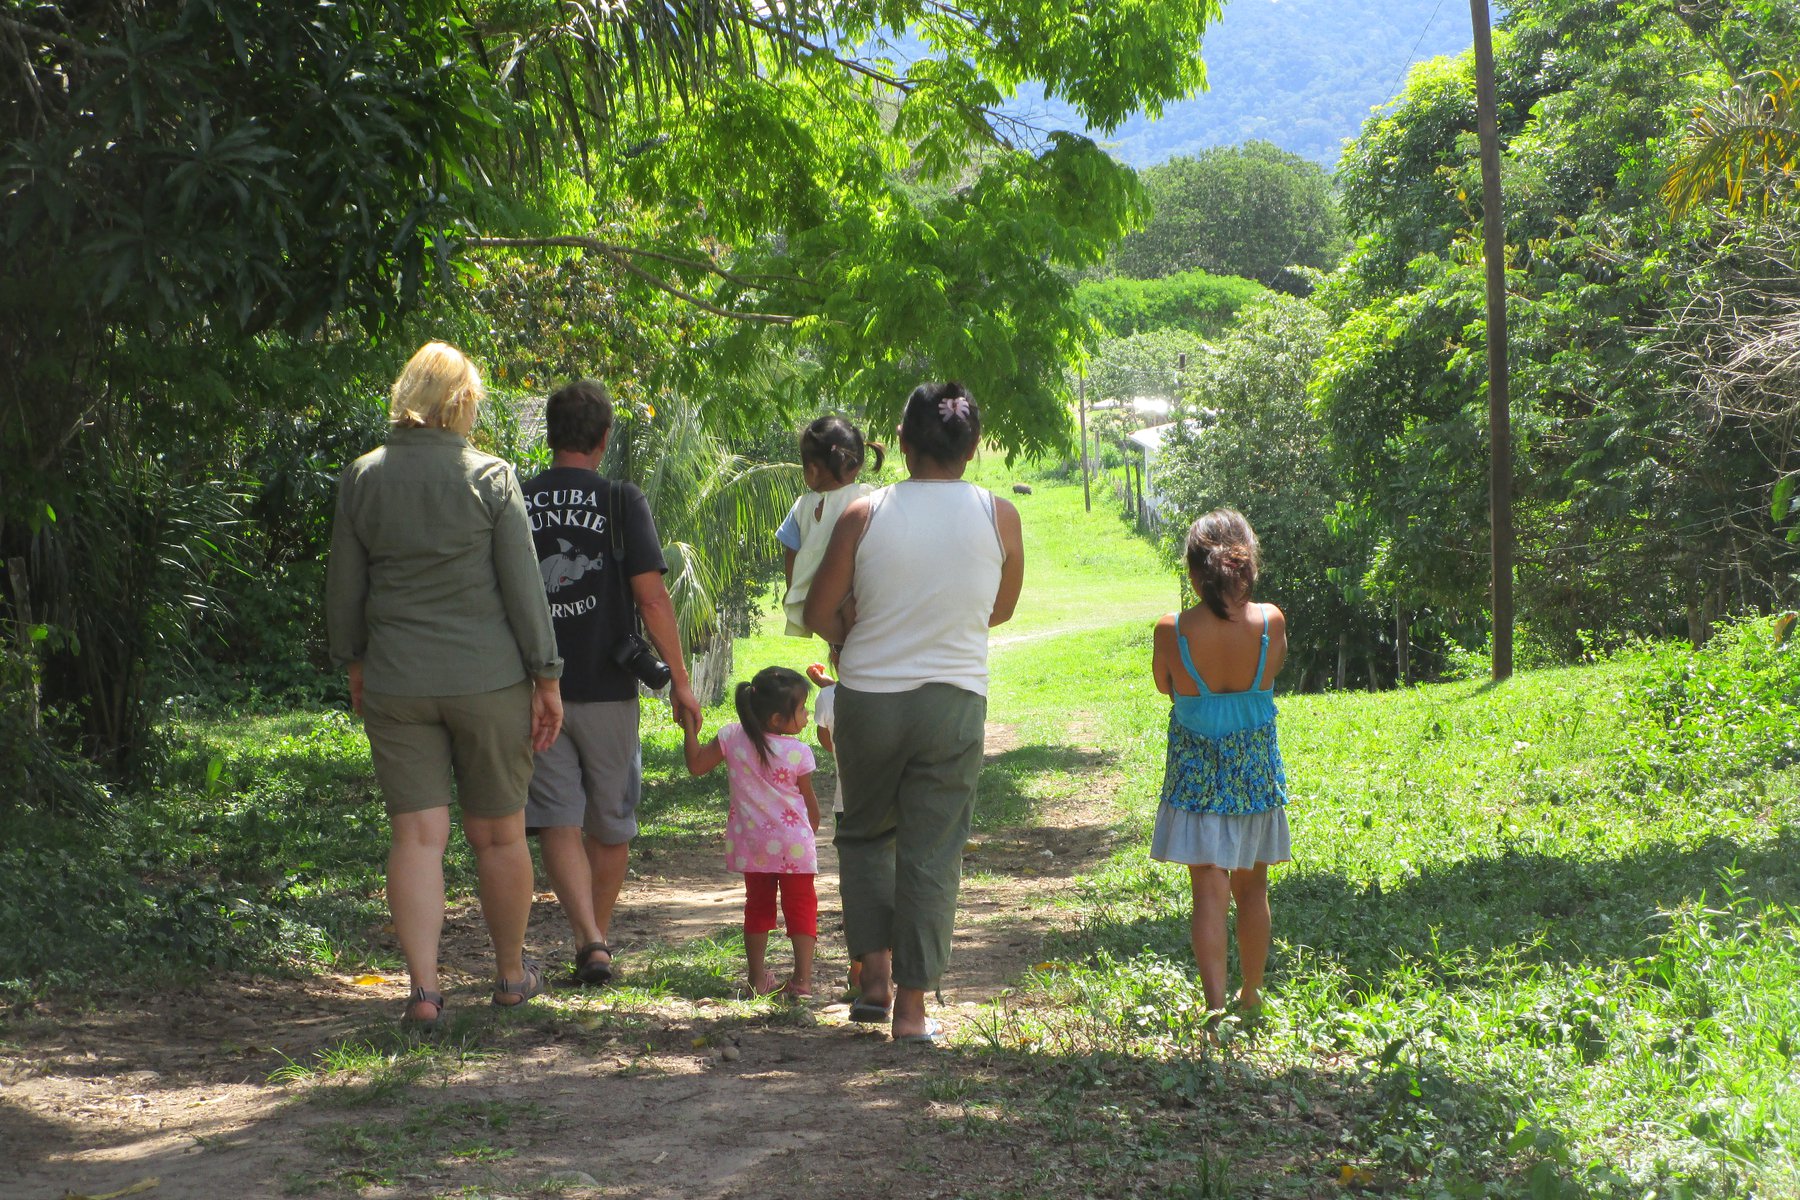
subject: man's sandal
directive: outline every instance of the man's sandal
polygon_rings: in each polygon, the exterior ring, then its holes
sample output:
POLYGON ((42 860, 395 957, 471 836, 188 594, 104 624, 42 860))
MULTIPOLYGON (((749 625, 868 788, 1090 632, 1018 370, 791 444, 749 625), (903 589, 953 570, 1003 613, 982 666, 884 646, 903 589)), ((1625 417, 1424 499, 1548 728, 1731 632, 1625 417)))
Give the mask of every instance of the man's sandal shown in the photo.
POLYGON ((523 965, 523 977, 518 980, 497 979, 491 999, 493 1006, 505 1008, 520 1008, 534 997, 543 993, 545 989, 542 970, 539 964, 530 959, 525 959, 523 965), (517 999, 507 1000, 505 996, 517 996, 517 999))
POLYGON ((584 986, 600 986, 610 982, 614 974, 611 949, 605 941, 595 941, 580 947, 575 951, 574 976, 584 986), (602 962, 593 956, 605 954, 607 958, 602 962))
POLYGON ((444 1012, 445 1002, 441 993, 427 991, 416 986, 411 989, 407 1004, 399 1023, 403 1029, 423 1033, 435 1032, 444 1012), (422 1003, 432 1005, 437 1011, 429 1018, 416 1017, 412 1015, 413 1006, 422 1003))

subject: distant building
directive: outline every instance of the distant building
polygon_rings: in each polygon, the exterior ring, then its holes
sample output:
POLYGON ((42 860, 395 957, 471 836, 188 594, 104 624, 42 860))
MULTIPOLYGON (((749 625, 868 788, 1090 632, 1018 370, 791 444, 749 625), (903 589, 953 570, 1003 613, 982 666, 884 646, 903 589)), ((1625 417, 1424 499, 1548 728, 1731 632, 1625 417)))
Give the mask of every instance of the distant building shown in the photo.
MULTIPOLYGON (((1129 434, 1127 439, 1142 451, 1143 510, 1142 519, 1145 525, 1152 528, 1160 525, 1165 497, 1160 486, 1162 474, 1159 468, 1164 443, 1178 422, 1167 422, 1142 429, 1129 434)), ((1201 410, 1198 419, 1192 419, 1187 423, 1189 435, 1198 435, 1218 414, 1210 410, 1201 410)))

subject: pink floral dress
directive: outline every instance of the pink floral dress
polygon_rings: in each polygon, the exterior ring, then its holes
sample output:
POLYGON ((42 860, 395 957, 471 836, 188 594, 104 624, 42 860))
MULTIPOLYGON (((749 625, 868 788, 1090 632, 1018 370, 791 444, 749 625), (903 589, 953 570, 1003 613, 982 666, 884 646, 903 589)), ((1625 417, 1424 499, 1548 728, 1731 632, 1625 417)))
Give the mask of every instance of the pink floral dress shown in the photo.
POLYGON ((717 737, 729 775, 730 806, 726 835, 726 864, 733 872, 817 874, 816 842, 797 780, 814 772, 816 762, 811 748, 799 739, 783 735, 769 735, 767 761, 761 761, 749 735, 735 722, 720 728, 717 737))

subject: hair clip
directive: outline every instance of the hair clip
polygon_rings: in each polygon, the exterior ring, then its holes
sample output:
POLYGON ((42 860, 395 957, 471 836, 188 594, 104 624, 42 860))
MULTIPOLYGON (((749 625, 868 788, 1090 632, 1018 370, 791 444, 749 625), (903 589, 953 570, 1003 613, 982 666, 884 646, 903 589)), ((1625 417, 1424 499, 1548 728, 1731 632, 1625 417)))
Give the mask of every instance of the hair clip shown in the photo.
POLYGON ((966 397, 945 397, 939 401, 938 408, 941 420, 947 423, 957 416, 966 420, 969 416, 970 412, 969 402, 966 397))

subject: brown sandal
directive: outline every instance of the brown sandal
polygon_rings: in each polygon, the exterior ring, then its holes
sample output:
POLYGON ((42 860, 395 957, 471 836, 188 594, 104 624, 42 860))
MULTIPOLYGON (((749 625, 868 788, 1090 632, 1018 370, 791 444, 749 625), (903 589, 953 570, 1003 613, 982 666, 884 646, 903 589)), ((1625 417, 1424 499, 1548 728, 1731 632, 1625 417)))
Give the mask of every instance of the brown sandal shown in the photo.
POLYGON ((505 1008, 520 1008, 534 997, 543 993, 545 987, 541 966, 536 962, 528 958, 523 961, 523 977, 518 980, 497 979, 491 1001, 494 1006, 505 1008), (517 995, 518 1000, 503 1000, 502 996, 517 995))
POLYGON ((411 990, 407 1004, 400 1021, 402 1028, 423 1033, 435 1032, 445 1008, 445 1001, 441 993, 427 991, 415 985, 411 990), (419 1018, 412 1015, 413 1006, 421 1003, 433 1005, 437 1011, 431 1018, 419 1018))
POLYGON ((601 986, 611 981, 614 973, 611 948, 603 941, 596 941, 577 948, 575 955, 574 976, 584 986, 601 986), (593 957, 598 954, 603 954, 607 956, 605 961, 598 961, 593 957))

